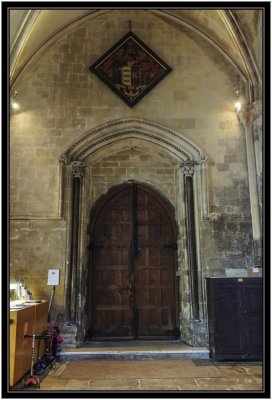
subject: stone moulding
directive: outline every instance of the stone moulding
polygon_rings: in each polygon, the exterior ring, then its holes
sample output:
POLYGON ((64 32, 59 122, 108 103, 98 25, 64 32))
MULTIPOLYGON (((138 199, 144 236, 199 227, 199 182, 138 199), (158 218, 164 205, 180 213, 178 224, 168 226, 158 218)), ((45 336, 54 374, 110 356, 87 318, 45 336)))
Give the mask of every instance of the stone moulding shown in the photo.
MULTIPOLYGON (((134 118, 111 121, 91 130, 75 140, 71 144, 59 157, 59 161, 61 167, 68 166, 75 161, 87 162, 95 153, 103 148, 119 141, 123 141, 129 139, 137 139, 149 144, 157 147, 166 154, 171 155, 177 162, 181 169, 185 165, 194 165, 194 175, 196 175, 196 192, 198 194, 201 218, 202 222, 232 222, 237 220, 237 218, 230 218, 217 213, 210 213, 210 207, 209 194, 207 185, 206 172, 207 168, 206 157, 200 148, 194 143, 180 133, 158 124, 154 122, 141 119, 134 118)), ((247 221, 249 218, 238 218, 241 221, 247 221)))
POLYGON ((181 166, 187 163, 195 165, 194 172, 197 176, 196 191, 198 195, 200 209, 201 221, 211 223, 220 223, 238 221, 248 221, 248 218, 227 217, 217 213, 210 212, 210 204, 206 173, 207 168, 206 157, 200 148, 194 143, 180 133, 158 124, 154 122, 141 119, 134 118, 132 119, 125 119, 112 121, 91 130, 84 134, 73 142, 59 157, 60 166, 68 166, 74 161, 87 161, 95 153, 105 147, 122 140, 131 139, 137 139, 158 147, 166 154, 171 155, 178 163, 181 166))
POLYGON ((80 137, 74 140, 59 157, 59 161, 62 167, 68 166, 74 161, 83 161, 87 163, 91 160, 95 153, 114 143, 124 141, 128 139, 136 139, 144 142, 150 145, 155 146, 167 155, 172 157, 176 161, 180 168, 187 163, 194 165, 194 175, 196 175, 196 192, 199 196, 201 220, 204 222, 214 222, 218 217, 214 218, 214 215, 210 214, 209 193, 208 193, 206 173, 207 168, 206 157, 199 146, 179 132, 160 125, 154 122, 138 118, 131 118, 111 121, 86 132, 80 137))
POLYGON ((138 138, 151 143, 160 147, 164 152, 169 153, 178 161, 193 160, 200 164, 207 160, 200 148, 189 139, 177 132, 161 126, 153 122, 141 119, 124 119, 110 122, 104 125, 94 129, 84 134, 70 145, 60 156, 59 160, 61 164, 67 164, 74 160, 86 161, 92 154, 104 146, 116 141, 131 138, 138 138))

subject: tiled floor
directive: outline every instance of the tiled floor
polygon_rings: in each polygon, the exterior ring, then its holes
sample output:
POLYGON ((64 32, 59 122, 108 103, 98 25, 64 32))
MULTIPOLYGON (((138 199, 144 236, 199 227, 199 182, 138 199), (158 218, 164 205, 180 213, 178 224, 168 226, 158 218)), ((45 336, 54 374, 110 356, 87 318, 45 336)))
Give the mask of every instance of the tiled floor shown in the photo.
POLYGON ((53 362, 44 375, 36 376, 40 382, 39 388, 33 387, 26 388, 19 384, 13 390, 25 390, 47 392, 99 392, 108 393, 125 391, 134 392, 160 391, 165 393, 173 391, 196 392, 204 392, 211 391, 215 392, 230 391, 241 393, 251 391, 262 393, 263 389, 262 362, 215 362, 209 359, 209 351, 205 348, 195 348, 179 341, 158 341, 150 342, 138 341, 136 342, 98 342, 84 343, 78 348, 63 348, 60 354, 63 362, 53 362))
POLYGON ((261 363, 216 363, 210 360, 196 359, 177 360, 97 360, 65 361, 59 364, 55 364, 53 368, 41 382, 38 390, 45 391, 111 391, 198 391, 202 392, 209 391, 262 391, 262 367, 261 363))

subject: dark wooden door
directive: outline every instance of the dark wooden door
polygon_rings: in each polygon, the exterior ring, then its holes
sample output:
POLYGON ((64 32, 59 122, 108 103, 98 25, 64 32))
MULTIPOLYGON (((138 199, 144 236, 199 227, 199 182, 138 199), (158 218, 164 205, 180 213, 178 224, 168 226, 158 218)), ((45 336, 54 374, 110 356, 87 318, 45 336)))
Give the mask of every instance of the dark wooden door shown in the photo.
POLYGON ((176 235, 173 221, 166 207, 156 195, 148 189, 135 184, 121 189, 109 197, 94 217, 93 234, 91 249, 92 268, 91 321, 89 337, 99 339, 160 339, 171 339, 177 337, 176 310, 176 286, 175 269, 176 235))

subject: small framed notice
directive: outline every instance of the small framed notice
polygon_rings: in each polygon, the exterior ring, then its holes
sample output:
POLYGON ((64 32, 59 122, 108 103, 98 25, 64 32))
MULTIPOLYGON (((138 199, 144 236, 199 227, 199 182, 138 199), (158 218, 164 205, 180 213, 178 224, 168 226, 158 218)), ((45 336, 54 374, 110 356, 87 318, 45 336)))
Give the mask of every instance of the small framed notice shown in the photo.
POLYGON ((48 280, 47 285, 51 285, 56 286, 54 285, 59 285, 59 269, 49 269, 48 272, 48 280))

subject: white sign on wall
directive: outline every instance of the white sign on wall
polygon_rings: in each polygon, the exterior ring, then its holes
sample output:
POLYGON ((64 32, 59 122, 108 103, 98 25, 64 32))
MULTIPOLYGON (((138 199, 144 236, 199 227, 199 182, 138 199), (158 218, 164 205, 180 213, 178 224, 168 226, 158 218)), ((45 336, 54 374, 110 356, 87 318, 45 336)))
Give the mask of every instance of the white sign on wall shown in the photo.
POLYGON ((48 272, 48 280, 47 285, 59 285, 59 269, 49 269, 48 272))

